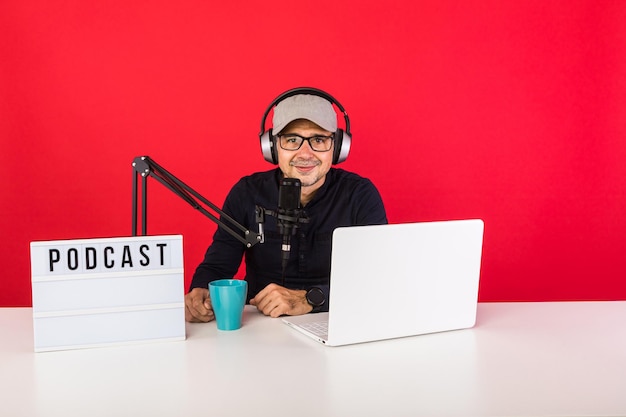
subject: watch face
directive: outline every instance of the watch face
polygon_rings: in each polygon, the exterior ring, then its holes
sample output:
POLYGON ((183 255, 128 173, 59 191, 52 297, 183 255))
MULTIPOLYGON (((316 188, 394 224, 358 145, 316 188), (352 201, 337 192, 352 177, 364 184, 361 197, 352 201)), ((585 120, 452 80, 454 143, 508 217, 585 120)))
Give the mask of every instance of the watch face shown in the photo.
POLYGON ((323 292, 318 288, 311 288, 307 293, 307 300, 311 305, 316 306, 320 306, 324 304, 325 300, 325 296, 323 292))

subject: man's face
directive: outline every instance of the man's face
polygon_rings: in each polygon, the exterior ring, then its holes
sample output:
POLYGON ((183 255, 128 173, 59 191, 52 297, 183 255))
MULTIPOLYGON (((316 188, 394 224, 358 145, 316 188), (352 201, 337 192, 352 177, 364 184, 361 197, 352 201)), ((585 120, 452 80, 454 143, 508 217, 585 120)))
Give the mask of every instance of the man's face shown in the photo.
MULTIPOLYGON (((278 164, 285 177, 300 179, 303 188, 303 192, 315 190, 322 186, 326 175, 330 169, 332 164, 333 152, 335 144, 333 143, 329 150, 324 152, 314 151, 311 147, 308 141, 304 141, 299 149, 294 151, 282 149, 279 143, 276 144, 278 159, 278 164), (305 190, 308 187, 312 188, 305 190)), ((314 136, 330 136, 333 132, 328 132, 312 122, 304 119, 300 119, 292 122, 284 128, 281 134, 296 134, 306 138, 314 136)), ((276 141, 281 141, 278 137, 276 141)))

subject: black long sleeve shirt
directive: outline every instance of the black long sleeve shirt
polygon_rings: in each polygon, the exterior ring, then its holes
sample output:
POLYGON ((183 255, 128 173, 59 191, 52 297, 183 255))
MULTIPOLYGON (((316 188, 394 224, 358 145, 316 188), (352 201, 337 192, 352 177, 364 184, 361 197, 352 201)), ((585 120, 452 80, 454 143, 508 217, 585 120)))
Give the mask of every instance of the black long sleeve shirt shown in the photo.
MULTIPOLYGON (((331 240, 333 231, 336 227, 387 223, 386 213, 379 193, 371 181, 358 175, 341 169, 331 168, 327 175, 324 183, 303 210, 309 221, 298 226, 296 235, 291 238, 291 249, 283 282, 281 258, 282 236, 279 232, 276 217, 265 216, 265 242, 248 248, 225 231, 218 228, 201 264, 196 269, 190 288, 207 288, 209 282, 218 279, 234 277, 245 254, 246 269, 245 278, 248 282, 248 301, 269 284, 276 283, 292 289, 308 289, 315 286, 323 290, 328 300, 330 274, 331 240)), ((256 206, 275 211, 277 207, 281 171, 277 168, 270 171, 256 173, 241 179, 230 191, 223 206, 223 211, 250 230, 257 230, 255 211, 256 206)), ((321 310, 328 310, 327 302, 321 310)))

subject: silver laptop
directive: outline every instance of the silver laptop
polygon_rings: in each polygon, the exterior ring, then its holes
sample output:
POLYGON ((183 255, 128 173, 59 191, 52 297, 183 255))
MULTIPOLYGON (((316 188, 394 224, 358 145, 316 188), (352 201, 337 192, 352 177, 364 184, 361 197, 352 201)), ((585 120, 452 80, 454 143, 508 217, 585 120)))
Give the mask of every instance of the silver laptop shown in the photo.
POLYGON ((282 318, 286 324, 326 345, 335 346, 469 328, 475 326, 484 225, 480 219, 432 222, 346 227, 337 228, 333 233, 331 263, 329 312, 282 318))

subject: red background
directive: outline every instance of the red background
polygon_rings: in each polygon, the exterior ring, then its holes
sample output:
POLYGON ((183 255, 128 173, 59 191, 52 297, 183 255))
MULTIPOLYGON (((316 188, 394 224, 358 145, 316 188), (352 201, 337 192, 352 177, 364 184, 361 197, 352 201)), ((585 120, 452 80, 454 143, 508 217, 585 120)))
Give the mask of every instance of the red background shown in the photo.
MULTIPOLYGON (((0 266, 0 306, 30 306, 29 245, 31 241, 131 235, 131 159, 145 153, 220 206, 231 185, 244 174, 273 167, 262 160, 258 141, 259 121, 268 103, 282 91, 304 84, 321 88, 335 96, 349 111, 354 139, 351 155, 342 166, 372 179, 381 191, 391 223, 478 217, 486 223, 480 300, 484 301, 626 299, 626 1, 575 0, 553 1, 326 1, 222 2, 200 1, 110 1, 104 2, 9 0, 0 3, 0 266)), ((151 182, 149 234, 183 234, 187 283, 209 243, 215 226, 157 183, 151 182)))

